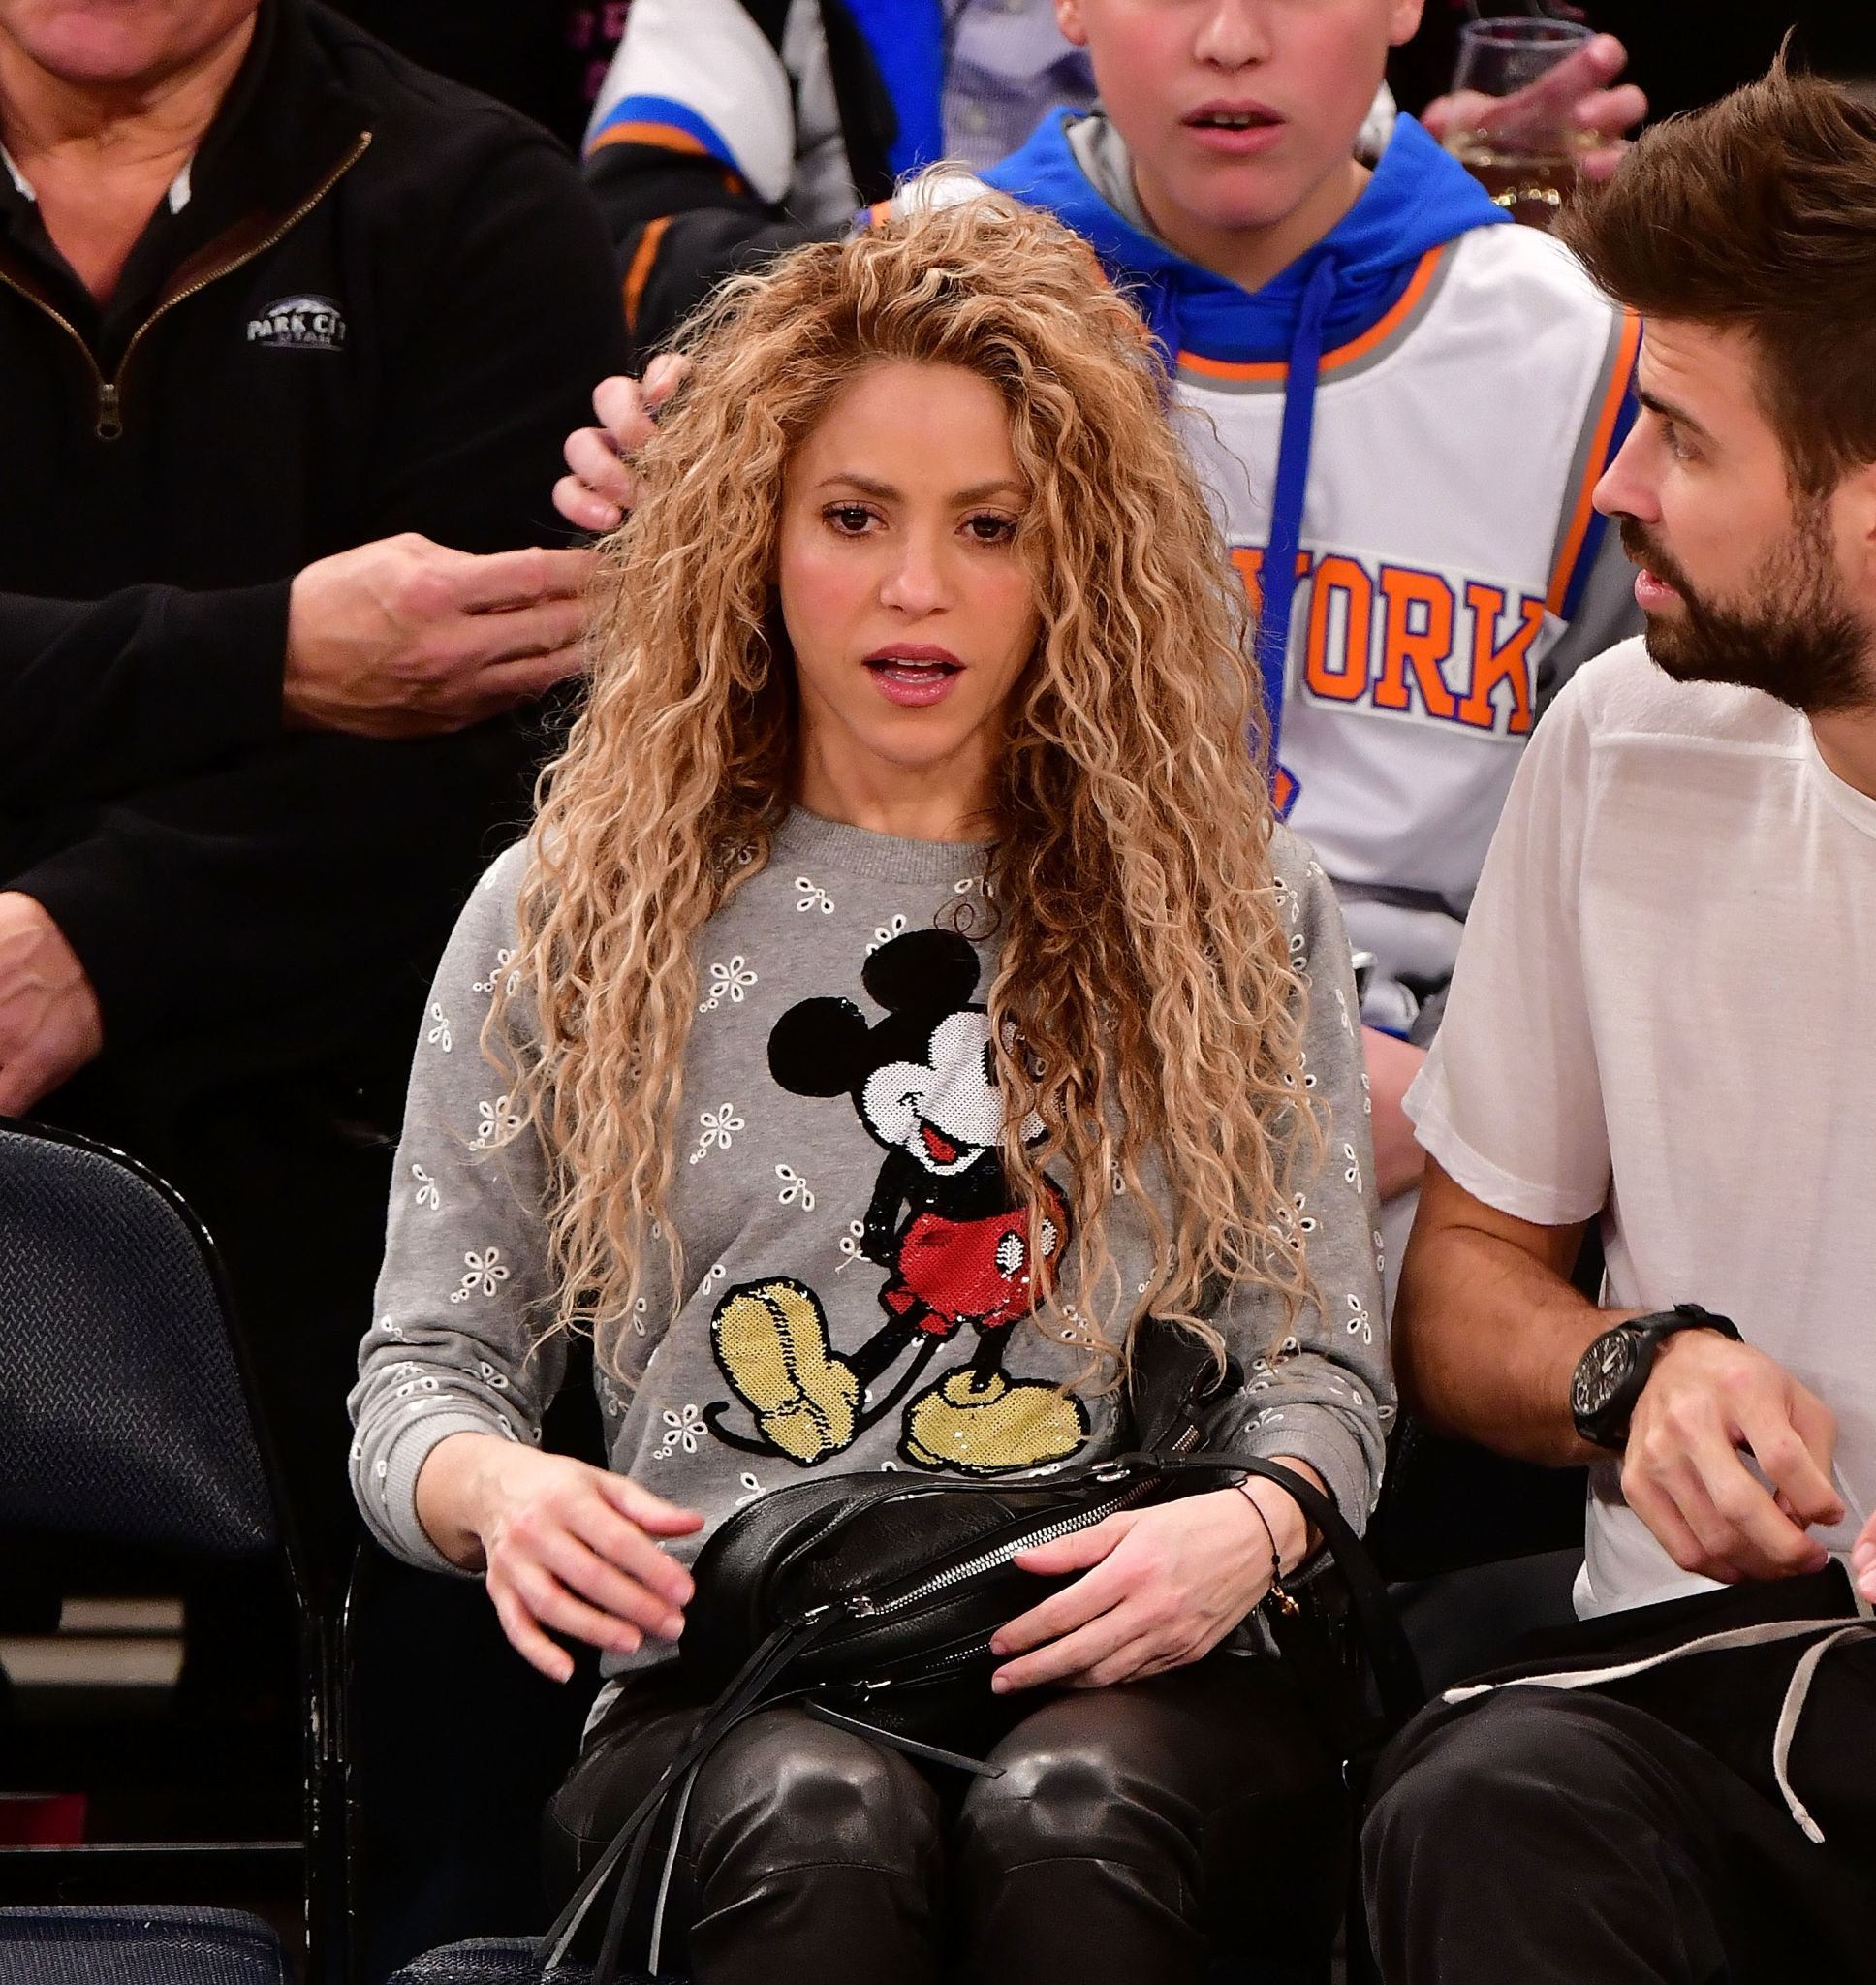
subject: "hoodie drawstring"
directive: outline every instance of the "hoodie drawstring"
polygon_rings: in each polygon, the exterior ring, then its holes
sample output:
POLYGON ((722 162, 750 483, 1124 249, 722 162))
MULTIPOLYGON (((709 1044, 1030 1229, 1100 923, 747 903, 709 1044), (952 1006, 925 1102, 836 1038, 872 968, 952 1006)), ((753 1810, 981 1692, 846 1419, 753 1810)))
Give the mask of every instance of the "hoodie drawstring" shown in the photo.
POLYGON ((1498 1683, 1465 1685, 1445 1690, 1442 1700, 1455 1706, 1506 1688, 1521 1686, 1575 1690, 1619 1682, 1696 1654, 1753 1647, 1823 1634, 1799 1659, 1790 1680, 1773 1737, 1772 1761, 1774 1778, 1794 1821, 1813 1843, 1824 1843, 1824 1834, 1789 1781, 1789 1754, 1820 1662, 1832 1648, 1876 1630, 1869 1621, 1830 1619, 1775 1622, 1705 1635, 1651 1656, 1588 1669, 1516 1677, 1498 1683))
POLYGON ((1295 779, 1280 766, 1279 751, 1292 608, 1298 575, 1297 570, 1310 458, 1314 407, 1326 319, 1337 286, 1338 272, 1334 258, 1326 256, 1318 263, 1305 287, 1289 353, 1280 441, 1273 490, 1270 530, 1261 572, 1261 605, 1255 647, 1263 683, 1269 737, 1269 761, 1280 812, 1286 815, 1298 790, 1295 779))

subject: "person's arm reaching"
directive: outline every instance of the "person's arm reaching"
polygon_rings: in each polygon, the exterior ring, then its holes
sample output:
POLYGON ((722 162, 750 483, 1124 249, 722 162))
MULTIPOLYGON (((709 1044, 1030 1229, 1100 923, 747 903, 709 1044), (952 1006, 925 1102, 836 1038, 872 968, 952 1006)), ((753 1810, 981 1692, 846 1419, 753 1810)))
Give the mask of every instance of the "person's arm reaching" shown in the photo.
POLYGON ((90 603, 0 594, 0 812, 23 814, 40 808, 114 798, 138 786, 186 775, 279 734, 290 586, 283 583, 224 592, 193 593, 153 585, 131 587, 90 603))
POLYGON ((579 637, 590 553, 537 550, 472 557, 408 533, 316 561, 290 581, 206 593, 142 584, 89 602, 0 595, 0 810, 19 813, 119 796, 191 775, 295 728, 320 728, 389 740, 452 732, 538 697, 582 666, 579 637))
POLYGON ((1553 116, 1560 106, 1568 109, 1577 127, 1602 141, 1578 162, 1585 179, 1606 180, 1620 163, 1629 143, 1626 135, 1647 116, 1646 95, 1637 85, 1614 83, 1628 60, 1626 47, 1615 36, 1601 33, 1524 91, 1500 100, 1469 92, 1441 96, 1425 106, 1420 119, 1432 136, 1444 142, 1450 131, 1475 124, 1487 129, 1514 129, 1534 110, 1553 116))

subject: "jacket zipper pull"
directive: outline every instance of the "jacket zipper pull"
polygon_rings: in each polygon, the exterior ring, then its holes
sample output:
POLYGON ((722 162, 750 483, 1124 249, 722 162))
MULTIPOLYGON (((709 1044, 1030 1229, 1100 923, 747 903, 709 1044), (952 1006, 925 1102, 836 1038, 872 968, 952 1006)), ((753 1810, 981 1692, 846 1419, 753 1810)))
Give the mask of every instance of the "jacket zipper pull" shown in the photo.
POLYGON ((120 437, 123 432, 119 390, 115 383, 101 381, 99 386, 96 434, 102 440, 113 440, 120 437))

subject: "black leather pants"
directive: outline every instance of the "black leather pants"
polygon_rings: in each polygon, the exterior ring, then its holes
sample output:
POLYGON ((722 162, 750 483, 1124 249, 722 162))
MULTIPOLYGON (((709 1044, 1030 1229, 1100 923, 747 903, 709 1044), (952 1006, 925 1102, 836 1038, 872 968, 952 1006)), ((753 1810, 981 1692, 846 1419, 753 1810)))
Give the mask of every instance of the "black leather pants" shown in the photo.
MULTIPOLYGON (((781 1707, 749 1718, 712 1755, 693 1789, 675 1867, 661 1970, 681 1969, 698 1985, 920 1984, 956 1976, 977 1985, 1198 1985, 1214 1951, 1244 1955, 1271 1977, 1325 1977, 1345 1865, 1346 1810, 1338 1774, 1280 1669, 1262 1658, 1220 1654, 1144 1683, 1044 1697, 994 1748, 995 1780, 916 1765, 899 1752, 781 1707)), ((562 1901, 699 1720, 656 1681, 645 1681, 612 1704, 546 1816, 549 1893, 562 1901)), ((650 1910, 646 1895, 625 1951, 641 1963, 650 1910)))

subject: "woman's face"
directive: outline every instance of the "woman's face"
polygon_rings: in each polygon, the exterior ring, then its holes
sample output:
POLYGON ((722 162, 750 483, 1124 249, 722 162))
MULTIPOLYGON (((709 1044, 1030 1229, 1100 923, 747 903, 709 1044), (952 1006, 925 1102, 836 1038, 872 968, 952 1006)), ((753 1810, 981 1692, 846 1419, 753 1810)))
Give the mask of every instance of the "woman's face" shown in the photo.
POLYGON ((1004 405, 992 386, 961 367, 895 362, 880 362, 849 386, 795 454, 785 487, 778 573, 782 613, 796 659, 802 709, 802 800, 813 809, 857 817, 840 800, 857 791, 882 802, 953 794, 960 818, 986 805, 1005 707, 1036 645, 1040 624, 1031 579, 1013 542, 1029 494, 1014 457, 1004 405))

